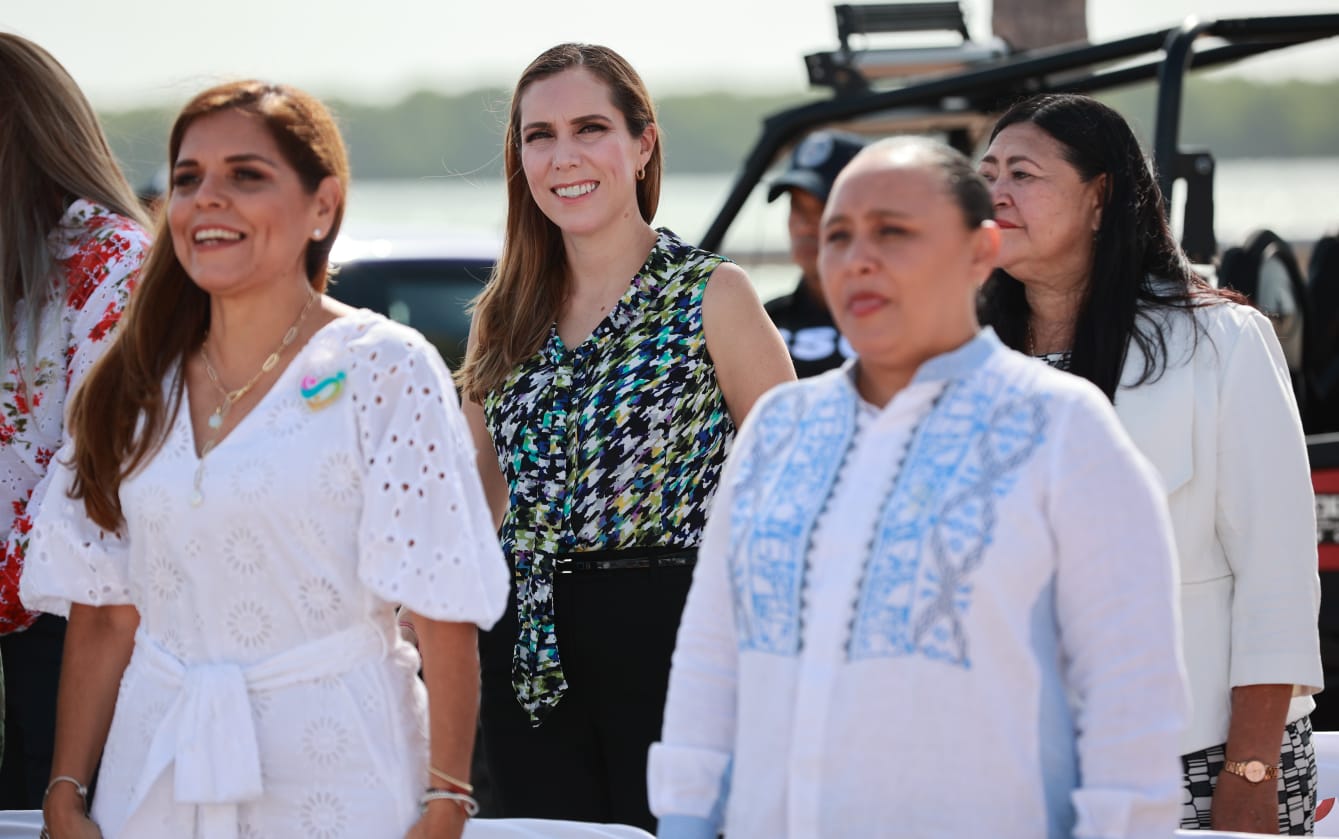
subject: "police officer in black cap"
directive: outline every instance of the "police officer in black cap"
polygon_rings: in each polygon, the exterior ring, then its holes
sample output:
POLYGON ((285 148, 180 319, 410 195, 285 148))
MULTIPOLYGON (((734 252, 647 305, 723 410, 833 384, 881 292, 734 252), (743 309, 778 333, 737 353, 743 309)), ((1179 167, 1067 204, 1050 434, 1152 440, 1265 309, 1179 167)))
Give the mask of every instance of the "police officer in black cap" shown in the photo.
POLYGON ((791 257, 801 271, 801 279, 794 292, 767 302, 765 309, 785 339, 798 377, 812 376, 841 365, 854 352, 836 328, 826 304, 817 271, 820 219, 834 181, 841 170, 864 145, 863 139, 853 135, 834 131, 818 131, 806 137, 794 150, 787 171, 769 185, 768 202, 787 192, 790 196, 789 229, 791 257))

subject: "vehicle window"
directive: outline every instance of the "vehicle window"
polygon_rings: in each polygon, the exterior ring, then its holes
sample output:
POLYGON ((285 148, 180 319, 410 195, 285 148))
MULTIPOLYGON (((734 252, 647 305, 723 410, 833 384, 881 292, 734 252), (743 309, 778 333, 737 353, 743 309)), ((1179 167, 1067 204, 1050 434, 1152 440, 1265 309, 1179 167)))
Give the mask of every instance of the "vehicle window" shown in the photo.
POLYGON ((470 324, 469 303, 479 292, 491 269, 487 263, 444 260, 405 261, 373 260, 350 262, 341 267, 331 291, 333 296, 351 305, 369 308, 416 329, 433 343, 454 371, 463 361, 470 324))

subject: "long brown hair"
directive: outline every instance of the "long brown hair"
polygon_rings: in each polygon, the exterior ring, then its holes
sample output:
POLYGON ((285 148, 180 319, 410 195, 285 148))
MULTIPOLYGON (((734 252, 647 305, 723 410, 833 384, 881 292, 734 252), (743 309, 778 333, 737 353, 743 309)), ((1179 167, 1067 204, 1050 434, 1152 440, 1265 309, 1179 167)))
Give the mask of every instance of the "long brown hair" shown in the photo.
MULTIPOLYGON (((176 375, 170 396, 164 397, 164 381, 200 346, 209 327, 209 295, 192 282, 175 254, 168 226, 166 204, 159 215, 155 241, 112 346, 97 363, 73 399, 69 422, 75 442, 73 498, 83 498, 89 518, 108 531, 118 530, 124 521, 118 493, 123 479, 137 469, 158 449, 183 399, 184 375, 176 375)), ((346 150, 333 117, 321 102, 296 88, 253 81, 223 84, 200 93, 185 106, 172 128, 169 139, 169 169, 175 165, 185 133, 199 118, 224 111, 236 111, 260 118, 274 138, 286 162, 294 168, 307 193, 314 193, 325 178, 334 175, 341 185, 341 198, 327 235, 306 245, 305 268, 310 285, 317 291, 325 291, 330 248, 340 228, 349 175, 346 150)))
POLYGON ((47 236, 60 221, 68 201, 85 198, 148 227, 148 221, 117 163, 93 109, 65 68, 43 48, 17 35, 0 32, 0 327, 0 369, 17 354, 23 359, 20 369, 33 362, 43 310, 54 267, 47 236), (26 347, 15 347, 16 312, 19 300, 25 300, 26 347))
MULTIPOLYGON (((500 384, 515 366, 538 351, 558 313, 567 292, 566 260, 561 231, 536 205, 521 165, 520 106, 524 91, 533 83, 572 68, 582 67, 605 83, 632 136, 639 137, 656 121, 654 104, 640 76, 625 59, 611 49, 596 45, 568 43, 550 48, 533 60, 519 79, 512 95, 504 145, 504 167, 508 196, 508 209, 503 250, 487 285, 473 303, 474 336, 456 379, 465 398, 482 403, 487 393, 500 384)), ((640 215, 648 224, 653 220, 659 199, 663 162, 661 145, 658 139, 636 187, 640 215)))

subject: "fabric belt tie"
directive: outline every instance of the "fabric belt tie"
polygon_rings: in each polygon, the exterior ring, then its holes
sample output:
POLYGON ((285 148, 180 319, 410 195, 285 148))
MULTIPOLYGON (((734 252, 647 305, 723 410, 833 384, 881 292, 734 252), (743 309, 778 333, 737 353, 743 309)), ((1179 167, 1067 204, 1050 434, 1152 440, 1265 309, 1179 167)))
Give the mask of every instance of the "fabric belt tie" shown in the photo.
POLYGON ((335 676, 386 656, 388 644, 371 624, 363 624, 307 643, 247 666, 226 662, 184 663, 141 629, 136 632, 134 661, 144 674, 178 693, 153 733, 146 764, 135 787, 126 825, 126 835, 137 835, 132 829, 134 816, 153 785, 169 765, 175 764, 173 793, 177 803, 198 805, 201 839, 237 839, 239 831, 237 804, 259 798, 263 793, 260 755, 249 694, 268 691, 335 676))
POLYGON ((518 636, 513 649, 512 684, 518 703, 526 712, 533 728, 539 726, 560 701, 568 686, 561 662, 555 626, 554 584, 556 578, 583 574, 691 567, 696 561, 697 547, 645 546, 614 550, 587 551, 555 555, 519 550, 513 550, 518 636))

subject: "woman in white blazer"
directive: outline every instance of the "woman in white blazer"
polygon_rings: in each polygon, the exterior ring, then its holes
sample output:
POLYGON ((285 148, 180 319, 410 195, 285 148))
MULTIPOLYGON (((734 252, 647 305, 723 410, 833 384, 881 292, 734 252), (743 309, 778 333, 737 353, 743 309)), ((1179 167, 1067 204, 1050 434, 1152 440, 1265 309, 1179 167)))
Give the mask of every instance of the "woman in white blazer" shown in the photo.
POLYGON ((1313 499, 1303 432, 1281 349, 1268 321, 1235 293, 1213 289, 1193 272, 1170 232, 1157 184, 1132 132, 1118 113, 1085 96, 1045 95, 1018 104, 998 120, 979 170, 991 185, 1002 241, 999 267, 983 291, 983 317, 1007 344, 1092 381, 1108 395, 1136 445, 1155 467, 1165 487, 1180 560, 1184 653, 1192 694, 1192 717, 1181 742, 1186 788, 1182 827, 1309 835, 1314 822, 1315 761, 1308 716, 1323 682, 1316 625, 1319 600, 1313 499))

